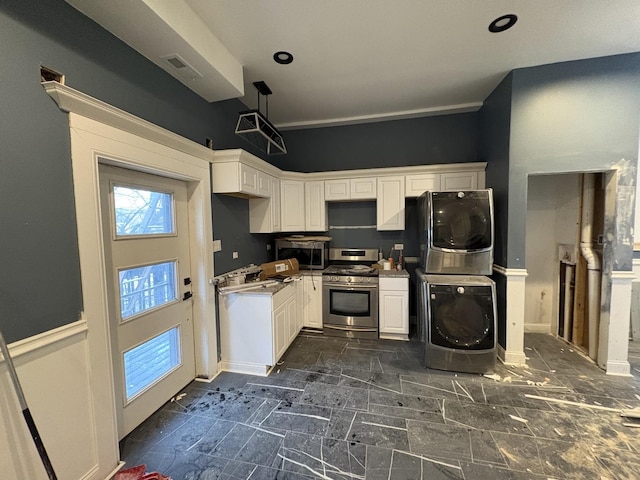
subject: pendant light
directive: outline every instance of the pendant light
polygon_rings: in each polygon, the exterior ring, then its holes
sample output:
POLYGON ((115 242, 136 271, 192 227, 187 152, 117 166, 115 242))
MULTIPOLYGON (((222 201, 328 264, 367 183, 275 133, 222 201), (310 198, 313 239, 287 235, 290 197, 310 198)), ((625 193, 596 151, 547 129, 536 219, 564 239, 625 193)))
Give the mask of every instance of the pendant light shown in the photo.
POLYGON ((283 137, 277 129, 268 119, 268 95, 272 94, 271 90, 264 81, 258 81, 253 83, 258 92, 258 109, 249 110, 240 112, 235 132, 256 147, 270 155, 287 153, 283 137), (262 115, 260 108, 260 104, 261 96, 265 96, 266 110, 266 115, 262 115))

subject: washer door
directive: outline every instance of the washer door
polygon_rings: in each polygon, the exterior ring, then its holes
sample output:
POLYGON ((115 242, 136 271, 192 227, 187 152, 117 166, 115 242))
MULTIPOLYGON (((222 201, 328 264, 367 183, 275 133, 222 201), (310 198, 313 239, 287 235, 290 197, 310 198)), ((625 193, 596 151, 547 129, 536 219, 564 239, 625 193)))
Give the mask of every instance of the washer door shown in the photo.
POLYGON ((481 192, 433 192, 432 201, 432 242, 434 248, 474 251, 492 248, 492 214, 488 192, 481 192))
POLYGON ((451 348, 469 350, 481 350, 494 348, 496 339, 495 334, 494 297, 493 286, 437 285, 429 285, 430 344, 451 348))

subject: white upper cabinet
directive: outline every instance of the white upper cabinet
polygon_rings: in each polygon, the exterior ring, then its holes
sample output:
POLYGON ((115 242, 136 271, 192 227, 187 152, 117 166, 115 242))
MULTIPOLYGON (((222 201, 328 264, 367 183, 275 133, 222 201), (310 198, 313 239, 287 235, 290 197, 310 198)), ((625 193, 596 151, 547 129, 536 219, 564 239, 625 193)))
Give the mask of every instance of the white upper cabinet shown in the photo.
POLYGON ((307 181, 305 184, 305 231, 320 232, 324 232, 328 230, 327 221, 327 209, 325 199, 325 188, 324 181, 307 181))
POLYGON ((478 176, 478 172, 449 172, 441 174, 441 190, 471 190, 479 188, 484 188, 484 182, 482 182, 483 186, 479 187, 478 176))
POLYGON ((267 196, 259 192, 258 183, 258 171, 254 168, 241 162, 226 162, 213 165, 212 172, 212 192, 217 193, 242 194, 248 196, 267 196))
POLYGON ((460 163, 306 173, 286 172, 241 149, 215 151, 212 163, 212 192, 248 198, 250 209, 250 233, 299 232, 324 232, 328 231, 327 202, 344 201, 375 200, 377 205, 377 230, 405 230, 405 198, 416 198, 426 191, 485 189, 485 174, 486 162, 460 163))
POLYGON ((281 232, 294 232, 305 231, 305 182, 296 180, 281 180, 280 184, 281 194, 281 232))
POLYGON ((428 173, 426 174, 414 174, 406 175, 405 180, 405 185, 406 189, 405 194, 406 197, 418 197, 426 191, 440 191, 441 174, 435 173, 428 173))
POLYGON ((271 232, 266 232, 268 233, 281 231, 281 199, 280 180, 271 176, 271 191, 272 195, 271 200, 271 210, 269 213, 271 217, 272 227, 271 232))
POLYGON ((324 182, 325 186, 325 201, 343 201, 350 200, 350 184, 349 179, 336 179, 332 180, 327 180, 324 182))
POLYGON ((325 201, 331 201, 367 200, 376 200, 377 181, 376 177, 360 177, 358 178, 352 178, 325 180, 325 201))
POLYGON ((266 197, 271 197, 271 189, 272 185, 271 180, 271 176, 261 171, 257 171, 257 192, 259 196, 266 197))
POLYGON ((377 181, 377 230, 404 230, 405 226, 405 176, 389 176, 387 177, 379 177, 377 181))
POLYGON ((270 233, 279 232, 281 228, 280 191, 280 180, 276 178, 261 172, 261 174, 258 178, 258 184, 263 183, 263 191, 268 191, 270 196, 267 198, 249 198, 249 229, 250 233, 270 233), (269 184, 266 188, 265 182, 269 184))

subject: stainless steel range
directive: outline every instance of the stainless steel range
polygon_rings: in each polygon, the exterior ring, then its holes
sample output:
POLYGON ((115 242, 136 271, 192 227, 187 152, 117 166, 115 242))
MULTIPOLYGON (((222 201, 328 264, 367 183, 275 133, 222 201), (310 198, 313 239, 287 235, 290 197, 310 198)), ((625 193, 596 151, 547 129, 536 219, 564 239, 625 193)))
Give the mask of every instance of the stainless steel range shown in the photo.
POLYGON ((330 248, 329 257, 331 264, 323 273, 323 333, 327 335, 355 338, 363 338, 378 339, 378 270, 368 266, 377 260, 377 249, 348 249, 330 248))

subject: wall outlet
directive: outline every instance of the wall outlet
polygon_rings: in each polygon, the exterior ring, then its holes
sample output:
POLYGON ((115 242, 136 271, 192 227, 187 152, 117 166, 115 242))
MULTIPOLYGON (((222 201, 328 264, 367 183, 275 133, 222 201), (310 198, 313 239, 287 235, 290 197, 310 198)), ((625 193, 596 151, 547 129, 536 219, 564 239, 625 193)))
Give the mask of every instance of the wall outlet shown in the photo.
POLYGON ((394 250, 403 250, 404 248, 404 244, 400 243, 396 243, 395 245, 394 243, 394 250))
POLYGON ((218 252, 222 250, 221 240, 214 240, 213 243, 213 250, 214 252, 218 252))
POLYGON ((232 258, 234 259, 238 259, 239 254, 237 253, 239 252, 235 251, 232 254, 232 258))
POLYGON ((266 244, 266 249, 267 251, 271 251, 271 244, 266 244))

